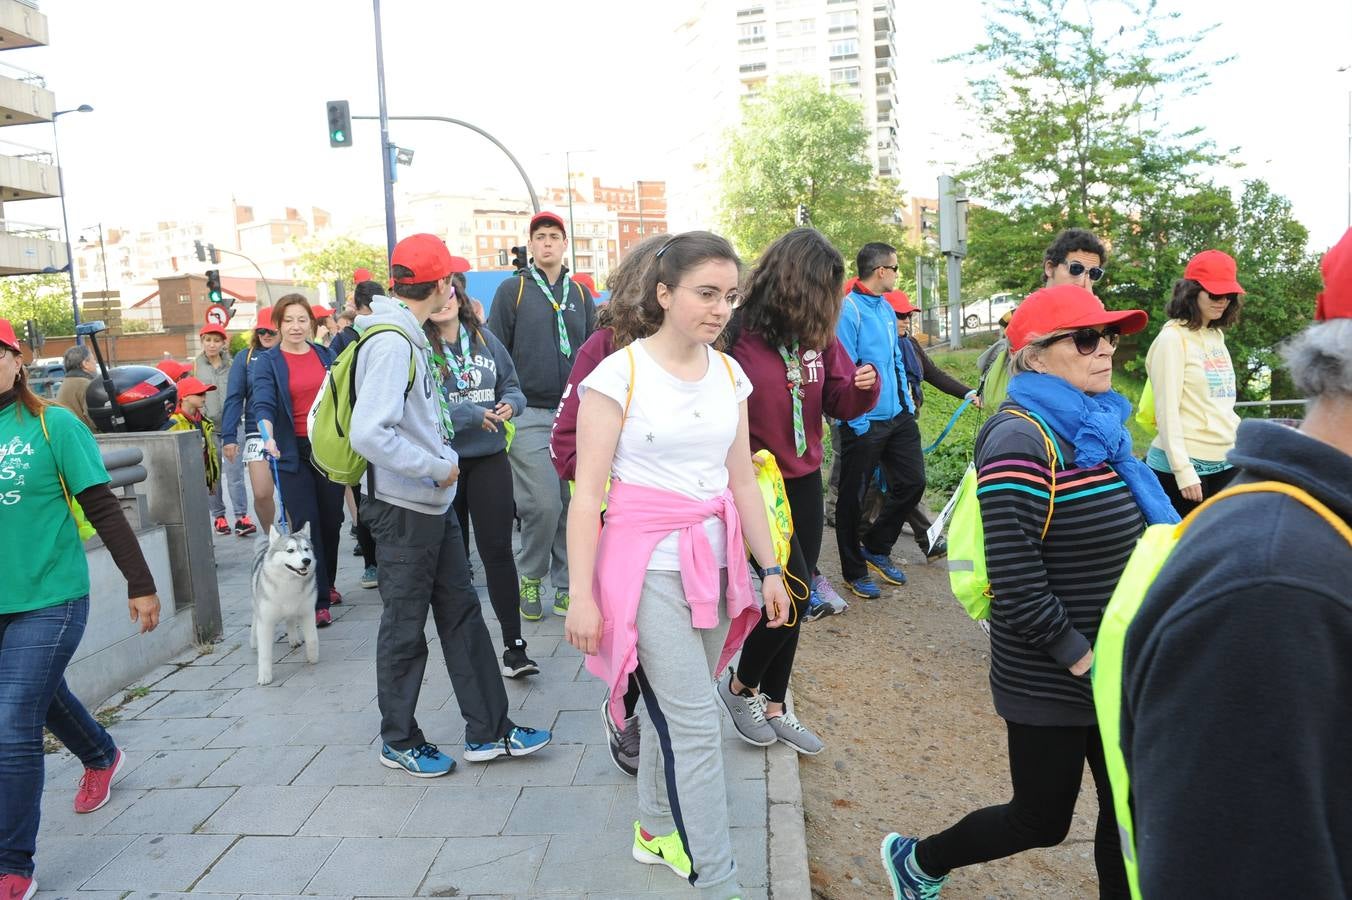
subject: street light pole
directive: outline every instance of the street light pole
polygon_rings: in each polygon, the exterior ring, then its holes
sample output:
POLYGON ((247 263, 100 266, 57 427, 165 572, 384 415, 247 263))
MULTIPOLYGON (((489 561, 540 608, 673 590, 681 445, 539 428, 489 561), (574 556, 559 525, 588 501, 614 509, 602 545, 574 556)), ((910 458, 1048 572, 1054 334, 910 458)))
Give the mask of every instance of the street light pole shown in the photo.
POLYGON ((574 226, 573 205, 573 196, 571 176, 570 151, 565 151, 565 162, 567 174, 568 214, 569 219, 568 228, 570 238, 569 242, 570 256, 570 268, 575 275, 577 268, 576 259, 576 234, 574 226))
POLYGON ((58 187, 62 216, 63 234, 67 252, 67 261, 73 316, 76 333, 75 340, 77 345, 82 345, 83 341, 78 329, 81 321, 80 316, 78 293, 74 268, 73 249, 70 236, 65 198, 63 172, 60 161, 58 132, 56 123, 59 116, 72 112, 91 112, 94 108, 86 103, 76 108, 54 112, 52 117, 54 150, 54 158, 58 171, 58 187))
POLYGON ((381 25, 380 0, 373 0, 375 27, 376 59, 382 165, 384 186, 385 215, 387 242, 387 253, 391 258, 396 242, 396 228, 393 187, 394 182, 393 159, 393 149, 389 141, 387 108, 383 62, 383 45, 381 25))

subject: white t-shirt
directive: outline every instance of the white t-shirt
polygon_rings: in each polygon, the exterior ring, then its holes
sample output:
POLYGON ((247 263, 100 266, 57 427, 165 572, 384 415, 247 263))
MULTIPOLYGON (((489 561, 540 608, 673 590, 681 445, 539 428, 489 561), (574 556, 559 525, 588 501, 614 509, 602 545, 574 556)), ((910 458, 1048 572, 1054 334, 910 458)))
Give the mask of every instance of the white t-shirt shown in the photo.
MULTIPOLYGON (((716 497, 729 486, 726 458, 737 432, 740 403, 751 394, 752 384, 735 359, 708 348, 708 368, 703 378, 694 382, 682 381, 661 367, 649 354, 642 340, 632 343, 633 391, 612 464, 611 479, 672 491, 701 501, 716 497)), ((624 405, 629 394, 631 375, 630 352, 622 348, 604 359, 579 385, 579 399, 592 388, 624 405)), ((669 571, 680 570, 677 535, 674 531, 656 546, 647 568, 669 571)), ((719 565, 726 566, 725 530, 721 519, 711 516, 703 525, 719 565)))

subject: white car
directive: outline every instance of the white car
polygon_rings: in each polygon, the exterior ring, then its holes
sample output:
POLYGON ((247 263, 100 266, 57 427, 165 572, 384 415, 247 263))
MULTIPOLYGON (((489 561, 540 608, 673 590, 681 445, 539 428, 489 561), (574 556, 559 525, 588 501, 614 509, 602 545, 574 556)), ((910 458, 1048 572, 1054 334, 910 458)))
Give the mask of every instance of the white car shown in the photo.
POLYGON ((1005 314, 1014 310, 1018 304, 1018 296, 1009 292, 995 294, 986 299, 973 301, 965 305, 962 310, 964 328, 970 330, 986 326, 995 326, 1005 314))

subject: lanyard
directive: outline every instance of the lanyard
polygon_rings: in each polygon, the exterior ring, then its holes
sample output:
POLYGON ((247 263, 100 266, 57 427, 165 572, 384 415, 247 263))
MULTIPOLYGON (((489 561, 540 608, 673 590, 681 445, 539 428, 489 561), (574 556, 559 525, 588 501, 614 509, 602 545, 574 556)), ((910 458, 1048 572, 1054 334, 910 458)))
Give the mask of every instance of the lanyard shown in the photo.
MULTIPOLYGON (((556 314, 560 350, 565 357, 571 356, 572 352, 562 308, 559 303, 555 301, 551 287, 537 267, 532 265, 530 269, 532 276, 553 308, 556 314)), ((564 283, 564 301, 566 302, 569 289, 569 283, 565 278, 564 283)))
POLYGON ((807 448, 802 403, 804 391, 803 386, 803 373, 799 355, 799 344, 795 340, 791 352, 782 346, 778 347, 778 351, 786 366, 787 386, 792 402, 792 412, 796 455, 801 458, 805 453, 807 448))
MULTIPOLYGON (((436 359, 429 346, 422 350, 424 357, 427 380, 432 384, 433 392, 437 398, 439 410, 439 428, 443 442, 449 446, 454 438, 455 432, 451 419, 449 400, 447 392, 442 385, 442 379, 432 376, 437 364, 436 359)), ((399 306, 411 312, 410 308, 400 301, 399 306)))
POLYGON ((463 325, 460 329, 460 357, 457 358, 450 344, 442 338, 441 345, 445 356, 432 355, 433 362, 439 366, 444 363, 455 377, 456 386, 459 391, 466 391, 470 386, 470 374, 472 367, 470 360, 471 348, 467 330, 463 325))

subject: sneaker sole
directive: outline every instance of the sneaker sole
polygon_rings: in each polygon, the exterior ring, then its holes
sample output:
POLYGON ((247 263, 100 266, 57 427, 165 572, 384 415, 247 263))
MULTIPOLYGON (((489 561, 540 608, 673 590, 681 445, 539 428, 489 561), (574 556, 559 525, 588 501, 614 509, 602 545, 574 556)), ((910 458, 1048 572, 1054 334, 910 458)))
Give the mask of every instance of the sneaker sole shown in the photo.
POLYGON ((413 777, 424 778, 428 778, 441 777, 450 774, 454 769, 454 765, 444 771, 438 772, 416 772, 407 768, 397 761, 388 759, 382 752, 379 756, 380 763, 385 767, 402 771, 413 777))
POLYGON ((373 589, 378 587, 378 582, 366 582, 364 581, 359 584, 364 589, 373 589))
POLYGON ((894 900, 907 900, 903 887, 900 883, 894 866, 891 860, 889 846, 894 840, 900 840, 901 836, 896 833, 890 833, 882 840, 880 848, 880 856, 882 864, 889 877, 892 888, 894 900))
POLYGON ((888 575, 877 565, 870 561, 866 561, 869 568, 876 572, 881 579, 891 585, 899 586, 907 583, 904 574, 901 580, 896 580, 888 575))
POLYGON ((540 670, 538 665, 529 665, 516 669, 509 668, 505 664, 502 668, 502 673, 505 677, 512 678, 518 678, 527 675, 539 674, 540 670))
POLYGON ((788 746, 800 755, 809 756, 816 756, 825 750, 824 745, 816 750, 811 750, 803 747, 785 738, 779 737, 778 742, 788 746))
POLYGON ((551 739, 533 747, 509 753, 504 750, 495 749, 490 751, 478 751, 464 750, 463 758, 469 762, 485 762, 504 757, 513 758, 518 758, 530 755, 546 747, 553 740, 551 739))
POLYGON ((636 843, 632 848, 631 854, 634 860, 649 865, 662 865, 681 878, 688 879, 689 873, 679 869, 660 855, 646 850, 636 843))
POLYGON ((522 608, 521 613, 522 618, 528 621, 540 621, 543 617, 543 611, 537 614, 532 615, 522 608))
POLYGON ((113 767, 113 772, 109 779, 109 788, 102 801, 97 805, 82 813, 78 810, 74 810, 78 814, 90 814, 100 809, 108 803, 111 798, 112 785, 124 764, 126 759, 125 753, 118 748, 118 756, 113 767))

